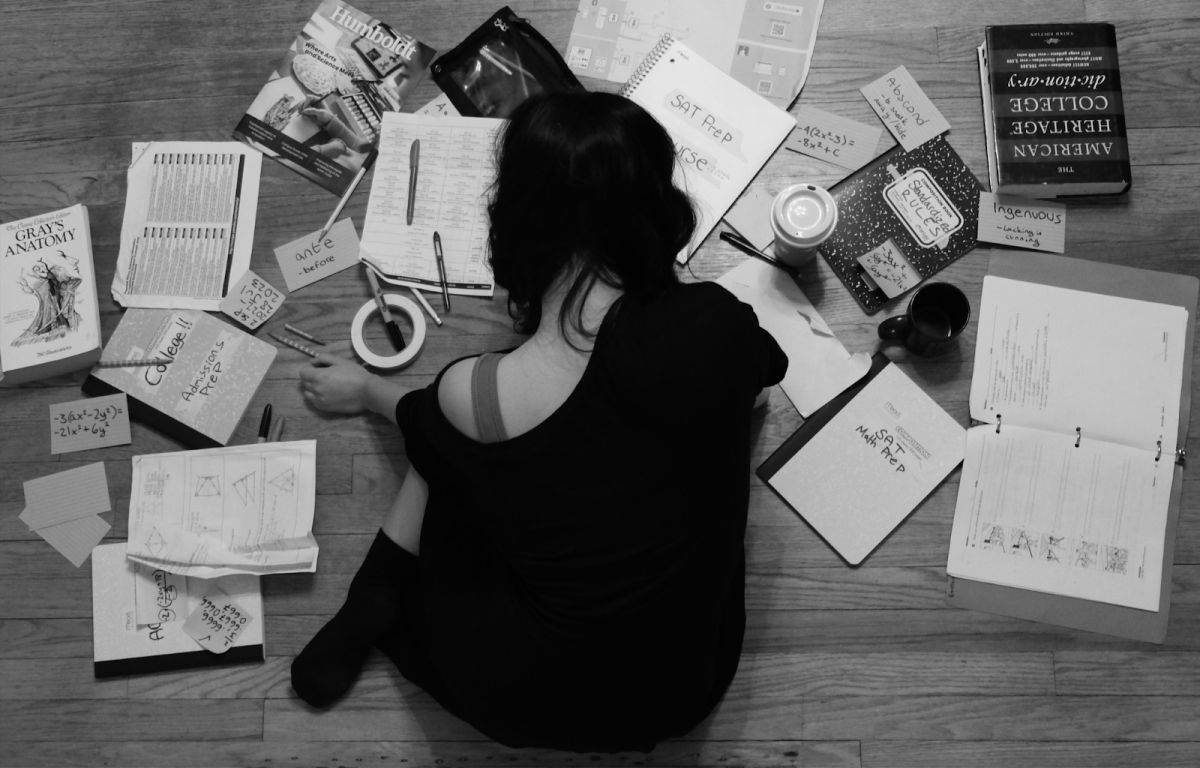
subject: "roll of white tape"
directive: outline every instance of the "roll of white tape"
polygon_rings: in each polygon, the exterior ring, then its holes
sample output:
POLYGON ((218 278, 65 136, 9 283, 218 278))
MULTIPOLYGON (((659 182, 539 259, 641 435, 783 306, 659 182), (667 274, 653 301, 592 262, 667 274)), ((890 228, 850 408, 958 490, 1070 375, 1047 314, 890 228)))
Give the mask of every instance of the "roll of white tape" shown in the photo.
POLYGON ((379 314, 378 306, 374 300, 369 301, 362 306, 352 322, 351 337, 353 349, 362 360, 373 367, 386 370, 398 369, 408 364, 416 357, 424 343, 426 335, 426 323, 422 310, 410 299, 394 294, 386 294, 383 299, 392 313, 398 312, 407 316, 412 325, 413 332, 404 349, 393 356, 381 356, 371 351, 364 342, 363 331, 367 319, 374 313, 379 314))

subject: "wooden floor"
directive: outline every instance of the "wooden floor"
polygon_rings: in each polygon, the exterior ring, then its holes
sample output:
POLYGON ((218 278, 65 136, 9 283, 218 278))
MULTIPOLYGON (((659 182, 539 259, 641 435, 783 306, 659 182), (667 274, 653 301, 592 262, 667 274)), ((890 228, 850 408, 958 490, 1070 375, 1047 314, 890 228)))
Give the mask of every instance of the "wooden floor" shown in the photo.
MULTIPOLYGON (((339 604, 407 465, 399 432, 381 418, 325 416, 305 408, 296 385, 300 355, 283 348, 250 412, 269 402, 287 419, 287 438, 318 440, 316 533, 322 550, 318 573, 264 579, 268 660, 262 665, 95 681, 92 675, 90 568, 74 568, 20 523, 24 480, 104 459, 114 504, 110 541, 125 537, 131 456, 178 449, 179 445, 135 424, 132 447, 50 456, 46 406, 78 397, 81 373, 0 394, 0 766, 129 765, 452 765, 1161 766, 1200 765, 1200 461, 1187 468, 1177 549, 1170 634, 1162 647, 949 608, 943 602, 947 545, 959 473, 953 474, 860 568, 849 568, 755 478, 748 535, 748 628, 740 670, 724 702, 696 732, 645 755, 588 756, 501 748, 447 714, 374 655, 350 698, 323 714, 296 700, 288 683, 288 663, 339 604)), ((106 339, 120 318, 108 292, 117 252, 131 142, 142 140, 224 140, 318 1, 0 0, 0 220, 9 221, 80 202, 90 207, 106 339)), ((903 63, 953 125, 950 140, 981 179, 986 178, 975 50, 987 23, 1106 20, 1117 24, 1134 175, 1134 189, 1125 199, 1070 204, 1067 256, 1200 275, 1200 8, 1194 0, 898 0, 827 0, 811 74, 801 100, 862 121, 874 120, 857 88, 903 63)), ((336 200, 276 163, 265 161, 252 269, 282 288, 272 249, 320 226, 336 200)), ((516 343, 501 298, 454 300, 454 311, 401 380, 419 387, 457 356, 516 343)), ((348 355, 348 322, 368 294, 362 272, 352 269, 289 296, 273 326, 288 322, 313 330, 348 355)), ((500 2, 354 0, 355 5, 446 51, 487 18, 500 2)), ((823 262, 803 279, 803 287, 849 350, 873 352, 877 317, 866 317, 823 262)), ((965 426, 975 324, 957 354, 931 362, 893 355, 916 381, 965 426)), ((836 167, 780 150, 754 184, 772 191, 799 179, 830 185, 842 176, 836 167)), ((577 0, 512 0, 559 49, 564 50, 577 0)), ((777 390, 768 415, 757 424, 753 462, 764 460, 802 421, 777 390)), ((712 279, 742 259, 713 235, 694 259, 685 279, 712 279)), ((942 273, 977 301, 990 250, 981 247, 942 273)), ((360 229, 367 196, 365 184, 347 210, 360 229)), ((408 105, 413 110, 437 92, 427 79, 408 105)), ((254 419, 245 420, 233 443, 253 442, 254 419)))

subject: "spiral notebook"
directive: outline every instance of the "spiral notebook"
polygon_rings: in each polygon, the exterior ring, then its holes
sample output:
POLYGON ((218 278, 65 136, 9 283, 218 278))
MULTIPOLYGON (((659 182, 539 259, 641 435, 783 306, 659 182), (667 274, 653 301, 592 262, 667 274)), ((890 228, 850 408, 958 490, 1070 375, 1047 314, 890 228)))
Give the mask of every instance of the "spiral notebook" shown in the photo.
POLYGON ((698 226, 691 241, 676 259, 684 264, 796 125, 793 116, 768 102, 669 35, 664 35, 618 93, 641 105, 663 125, 676 145, 678 182, 693 198, 697 206, 698 226))

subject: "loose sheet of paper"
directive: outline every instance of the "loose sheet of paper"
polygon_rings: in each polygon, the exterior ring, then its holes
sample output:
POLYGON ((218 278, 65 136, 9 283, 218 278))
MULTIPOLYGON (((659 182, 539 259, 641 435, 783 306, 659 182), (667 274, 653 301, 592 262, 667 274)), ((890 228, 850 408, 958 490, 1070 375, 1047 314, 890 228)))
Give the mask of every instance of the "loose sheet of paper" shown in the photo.
POLYGON ((251 614, 239 606, 218 586, 214 585, 203 598, 184 624, 183 629, 205 649, 218 654, 224 653, 236 644, 238 638, 253 619, 251 614))
POLYGON ((239 142, 172 142, 138 143, 134 145, 116 270, 112 285, 113 298, 125 307, 194 309, 218 312, 222 298, 249 267, 255 227, 262 153, 239 142))
POLYGON ((492 296, 495 284, 486 260, 489 223, 486 211, 486 191, 494 177, 492 154, 495 136, 505 121, 491 118, 443 117, 384 112, 379 150, 361 242, 361 258, 374 264, 389 283, 439 291, 441 283, 432 238, 436 231, 441 239, 449 291, 454 294, 492 296), (407 224, 410 172, 410 151, 414 140, 420 140, 413 223, 407 224))
POLYGON ((453 104, 445 93, 440 93, 415 113, 419 115, 425 115, 441 117, 458 117, 462 115, 453 104))
POLYGON ((26 508, 19 517, 34 532, 39 529, 111 510, 111 506, 104 463, 99 462, 24 482, 24 491, 26 508))
POLYGON ((210 578, 237 573, 315 572, 318 549, 312 531, 315 496, 315 441, 308 440, 139 456, 133 459, 129 523, 129 559, 178 574, 210 578))
POLYGON ((715 281, 755 310, 760 325, 772 335, 788 357, 790 366, 780 386, 801 415, 806 417, 866 374, 872 362, 866 353, 849 354, 793 279, 781 270, 756 258, 750 258, 715 281))
POLYGON ((1065 247, 1066 204, 1011 196, 1002 196, 981 190, 977 239, 986 242, 1063 254, 1065 247))
POLYGON ((797 127, 789 136, 784 146, 788 149, 820 159, 825 160, 852 171, 859 169, 873 159, 883 130, 877 126, 871 126, 834 114, 813 106, 801 104, 797 114, 797 127))
POLYGON ((131 439, 127 397, 124 392, 112 395, 78 400, 50 405, 51 445, 51 454, 59 454, 91 449, 129 444, 131 439))
POLYGON ((250 330, 257 328, 277 311, 284 299, 284 295, 251 270, 247 270, 220 305, 221 311, 234 319, 250 330))
POLYGON ((884 292, 890 299, 901 295, 919 283, 922 279, 893 241, 890 238, 877 247, 857 258, 871 282, 884 292))
POLYGON ((988 276, 984 280, 970 396, 970 414, 976 420, 994 423, 1000 413, 1003 423, 1036 428, 1074 437, 1079 427, 1083 439, 1111 442, 1154 453, 1160 440, 1164 455, 1172 455, 1176 447, 1185 338, 1188 316, 1184 308, 988 276))
POLYGON ((1154 452, 1086 439, 1076 447, 1074 436, 1012 426, 1006 417, 999 432, 991 425, 971 428, 952 530, 947 572, 952 576, 1149 610, 1158 610, 1165 529, 1174 464, 1169 460, 1154 462, 1154 452))
POLYGON ((723 219, 759 250, 765 250, 774 241, 774 233, 771 227, 770 220, 774 196, 763 188, 754 188, 745 193, 725 215, 723 219))
POLYGON ((852 565, 861 562, 942 480, 963 458, 965 430, 894 364, 887 365, 769 480, 771 486, 793 505, 808 522, 852 565))
POLYGON ((348 268, 359 264, 359 239, 352 221, 348 218, 336 222, 324 238, 317 239, 320 229, 275 249, 275 254, 289 292, 293 292, 324 278, 348 268))
POLYGON ((70 561, 77 568, 85 561, 95 546, 97 546, 112 526, 97 515, 91 514, 80 518, 40 528, 34 531, 70 561))
POLYGON ((906 151, 912 151, 927 141, 949 130, 950 125, 928 98, 904 66, 900 66, 877 80, 859 89, 884 124, 906 151))

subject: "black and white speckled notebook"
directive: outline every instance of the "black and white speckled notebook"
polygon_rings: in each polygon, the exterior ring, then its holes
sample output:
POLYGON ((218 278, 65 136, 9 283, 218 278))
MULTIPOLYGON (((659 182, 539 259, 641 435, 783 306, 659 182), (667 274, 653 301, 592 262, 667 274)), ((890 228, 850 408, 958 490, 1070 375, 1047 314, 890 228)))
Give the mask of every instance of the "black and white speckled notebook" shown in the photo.
POLYGON ((944 137, 938 136, 909 153, 898 146, 829 190, 838 203, 838 225, 819 250, 868 315, 876 312, 890 300, 886 293, 868 280, 857 259, 891 240, 923 280, 928 278, 976 247, 980 183, 944 137))

